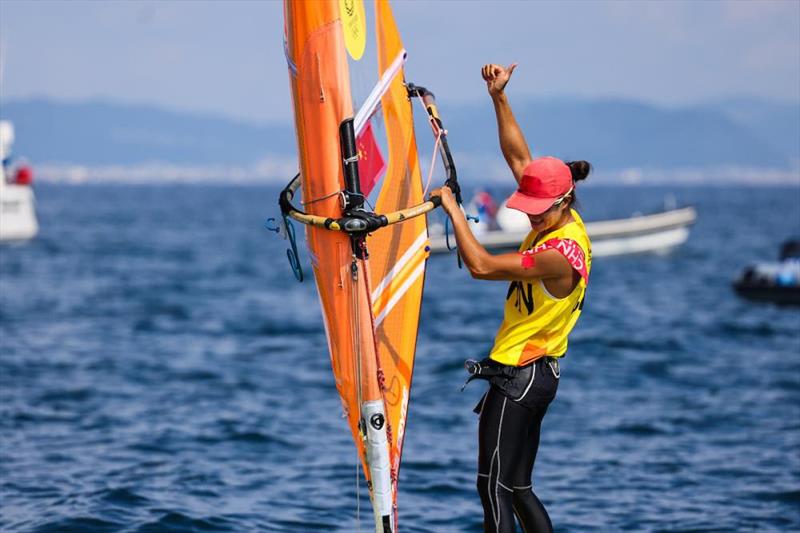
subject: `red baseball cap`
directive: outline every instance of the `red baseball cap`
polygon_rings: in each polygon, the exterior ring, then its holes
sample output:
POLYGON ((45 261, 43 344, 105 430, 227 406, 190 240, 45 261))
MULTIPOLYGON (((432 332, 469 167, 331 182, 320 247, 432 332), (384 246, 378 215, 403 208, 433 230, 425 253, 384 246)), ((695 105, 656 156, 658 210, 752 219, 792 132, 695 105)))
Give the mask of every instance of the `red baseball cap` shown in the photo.
POLYGON ((507 202, 508 207, 534 216, 545 212, 560 198, 570 192, 573 186, 571 169, 562 161, 553 157, 543 157, 531 161, 525 168, 517 191, 510 196, 507 202))

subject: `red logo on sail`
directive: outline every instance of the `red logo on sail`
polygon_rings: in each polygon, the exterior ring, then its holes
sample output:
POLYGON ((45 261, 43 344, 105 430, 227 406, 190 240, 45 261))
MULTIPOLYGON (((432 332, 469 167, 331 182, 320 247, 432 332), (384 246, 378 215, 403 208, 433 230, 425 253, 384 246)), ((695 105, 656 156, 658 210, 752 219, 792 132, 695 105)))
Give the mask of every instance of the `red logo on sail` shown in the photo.
POLYGON ((361 191, 365 196, 369 195, 377 183, 387 167, 379 146, 376 141, 372 127, 371 122, 367 122, 367 124, 357 138, 356 142, 359 158, 358 165, 361 191))

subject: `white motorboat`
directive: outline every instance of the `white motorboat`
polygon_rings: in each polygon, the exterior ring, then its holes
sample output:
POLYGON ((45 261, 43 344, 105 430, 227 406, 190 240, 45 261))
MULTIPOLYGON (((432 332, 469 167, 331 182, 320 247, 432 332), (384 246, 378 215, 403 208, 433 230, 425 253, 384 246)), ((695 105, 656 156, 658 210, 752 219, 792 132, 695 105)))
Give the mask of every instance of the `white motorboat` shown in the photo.
MULTIPOLYGON (((592 243, 592 257, 603 257, 645 253, 666 253, 684 243, 689 238, 689 228, 696 220, 697 215, 694 207, 686 207, 645 215, 638 215, 621 219, 587 222, 586 227, 592 243)), ((473 231, 481 244, 488 250, 497 251, 507 251, 516 250, 530 231, 530 224, 526 215, 520 212, 501 206, 494 221, 500 229, 491 229, 488 224, 481 222, 473 226, 473 231)), ((449 252, 447 244, 448 237, 444 233, 444 229, 440 224, 439 229, 441 233, 431 236, 431 254, 449 252)), ((449 237, 450 247, 455 246, 455 239, 451 231, 449 237)))
POLYGON ((0 159, 2 163, 0 167, 0 242, 26 241, 38 235, 38 223, 35 210, 35 199, 33 191, 30 185, 31 173, 27 167, 19 167, 12 170, 10 164, 11 149, 14 141, 14 130, 13 125, 10 121, 4 120, 0 122, 0 159))

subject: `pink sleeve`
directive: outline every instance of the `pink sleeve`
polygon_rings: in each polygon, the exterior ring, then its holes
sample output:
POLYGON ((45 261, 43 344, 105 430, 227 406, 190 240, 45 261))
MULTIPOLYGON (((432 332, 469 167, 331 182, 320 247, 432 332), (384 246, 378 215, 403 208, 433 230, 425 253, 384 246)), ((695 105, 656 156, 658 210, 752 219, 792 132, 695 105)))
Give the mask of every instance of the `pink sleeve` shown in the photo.
MULTIPOLYGON (((533 254, 550 249, 556 250, 564 256, 572 267, 584 280, 588 282, 588 273, 584 250, 580 246, 576 241, 569 239, 563 239, 555 238, 544 242, 528 252, 533 254)), ((524 261, 522 266, 525 267, 524 261)))

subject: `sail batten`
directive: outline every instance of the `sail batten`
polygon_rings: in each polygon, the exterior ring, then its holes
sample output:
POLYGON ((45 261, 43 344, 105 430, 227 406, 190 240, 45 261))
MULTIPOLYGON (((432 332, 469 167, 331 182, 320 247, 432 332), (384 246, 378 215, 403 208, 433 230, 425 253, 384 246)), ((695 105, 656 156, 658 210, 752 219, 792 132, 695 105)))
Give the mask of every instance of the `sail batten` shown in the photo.
POLYGON ((376 110, 382 97, 389 88, 391 83, 401 70, 405 62, 407 55, 405 50, 401 50, 395 59, 383 74, 380 80, 375 86, 358 112, 355 117, 354 124, 354 128, 357 136, 361 132, 370 117, 376 110))
POLYGON ((400 270, 404 268, 406 264, 428 241, 428 234, 426 229, 417 238, 408 248, 406 252, 400 257, 377 286, 373 289, 372 296, 373 301, 377 300, 388 285, 391 280, 400 270))

